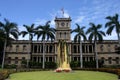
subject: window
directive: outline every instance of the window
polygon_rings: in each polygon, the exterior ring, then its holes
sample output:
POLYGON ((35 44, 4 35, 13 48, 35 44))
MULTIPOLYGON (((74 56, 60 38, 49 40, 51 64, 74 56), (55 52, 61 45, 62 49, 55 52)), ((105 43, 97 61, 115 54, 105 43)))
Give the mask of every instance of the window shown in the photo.
POLYGON ((49 62, 52 62, 52 57, 49 57, 49 62))
POLYGON ((86 44, 86 53, 88 53, 88 46, 86 44))
POLYGON ((11 61, 8 61, 8 64, 11 64, 11 61))
POLYGON ((116 57, 116 64, 119 64, 119 57, 116 57))
POLYGON ((57 23, 58 25, 59 28, 59 23, 57 23))
POLYGON ((18 64, 18 61, 15 61, 15 64, 18 64))
POLYGON ((85 61, 85 57, 83 57, 83 61, 85 61))
POLYGON ((10 51, 12 51, 12 45, 10 45, 9 50, 10 51))
POLYGON ((103 57, 101 57, 101 60, 104 65, 105 58, 103 57))
POLYGON ((25 60, 25 57, 22 57, 22 60, 25 60))
POLYGON ((33 60, 35 63, 37 58, 35 56, 34 58, 33 56, 33 60))
POLYGON ((105 46, 101 45, 100 46, 100 50, 103 51, 103 47, 105 46))
POLYGON ((48 50, 48 45, 46 45, 46 51, 44 52, 49 53, 48 50))
POLYGON ((26 45, 23 45, 23 51, 27 50, 26 49, 26 45))
POLYGON ((109 47, 112 45, 108 44, 108 48, 109 47))
POLYGON ((80 45, 78 45, 78 53, 80 53, 80 45))
POLYGON ((66 36, 67 36, 65 31, 64 33, 64 37, 66 40, 66 36))
POLYGON ((18 59, 18 57, 15 57, 15 59, 18 59))
POLYGON ((49 48, 51 54, 53 51, 53 46, 51 44, 49 48))
POLYGON ((60 31, 60 39, 62 34, 60 31))
POLYGON ((93 61, 93 57, 90 57, 90 61, 93 61))
POLYGON ((19 47, 19 45, 16 45, 16 53, 18 51, 19 47))
POLYGON ((92 50, 92 45, 89 45, 89 53, 90 53, 94 52, 92 50))
POLYGON ((38 47, 38 53, 40 53, 40 44, 38 47))
POLYGON ((74 53, 78 52, 77 51, 76 45, 74 45, 74 53))
POLYGON ((77 61, 77 57, 74 57, 74 61, 77 61))
POLYGON ((46 62, 48 62, 48 57, 44 58, 46 59, 46 62))
POLYGON ((82 46, 82 52, 85 53, 85 46, 82 46))
POLYGON ((66 23, 66 27, 68 27, 68 23, 66 23))
POLYGON ((11 57, 8 57, 8 59, 11 59, 11 57))
POLYGON ((119 47, 117 46, 119 45, 115 45, 115 48, 119 47))
POLYGON ((34 53, 37 53, 37 45, 35 45, 34 48, 34 53))
POLYGON ((112 64, 112 57, 109 57, 108 59, 108 63, 111 64, 112 64))
POLYGON ((109 43, 108 46, 108 52, 111 52, 111 48, 110 50, 111 45, 109 43))

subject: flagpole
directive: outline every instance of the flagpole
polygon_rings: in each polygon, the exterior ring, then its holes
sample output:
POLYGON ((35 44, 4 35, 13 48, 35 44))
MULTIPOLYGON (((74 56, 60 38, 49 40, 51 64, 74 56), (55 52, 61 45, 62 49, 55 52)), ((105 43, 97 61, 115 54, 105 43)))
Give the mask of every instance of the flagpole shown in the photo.
POLYGON ((62 18, 64 18, 64 8, 61 9, 62 14, 62 18))

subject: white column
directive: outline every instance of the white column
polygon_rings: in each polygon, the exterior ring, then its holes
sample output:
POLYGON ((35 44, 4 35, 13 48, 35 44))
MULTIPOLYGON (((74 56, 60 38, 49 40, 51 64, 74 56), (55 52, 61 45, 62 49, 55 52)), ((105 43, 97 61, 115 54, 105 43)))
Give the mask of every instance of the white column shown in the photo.
POLYGON ((53 58, 55 58, 55 62, 57 62, 56 56, 53 58))
POLYGON ((87 48, 89 54, 89 45, 87 45, 87 48))

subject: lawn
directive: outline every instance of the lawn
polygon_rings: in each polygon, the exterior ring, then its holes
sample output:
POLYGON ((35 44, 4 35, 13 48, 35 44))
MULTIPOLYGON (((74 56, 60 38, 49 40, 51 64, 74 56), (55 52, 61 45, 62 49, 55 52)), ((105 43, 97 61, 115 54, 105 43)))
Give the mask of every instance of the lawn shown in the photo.
POLYGON ((75 71, 68 73, 64 72, 60 73, 56 73, 52 71, 37 71, 35 72, 25 72, 15 73, 10 75, 10 80, 118 80, 117 75, 112 74, 108 73, 101 72, 87 71, 75 71))

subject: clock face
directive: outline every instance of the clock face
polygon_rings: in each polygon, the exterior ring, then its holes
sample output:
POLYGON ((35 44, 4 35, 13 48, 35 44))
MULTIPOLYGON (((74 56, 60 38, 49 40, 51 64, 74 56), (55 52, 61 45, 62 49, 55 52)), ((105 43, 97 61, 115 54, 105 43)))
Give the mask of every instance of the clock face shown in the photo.
POLYGON ((61 26, 64 26, 66 24, 63 22, 62 21, 61 26))

